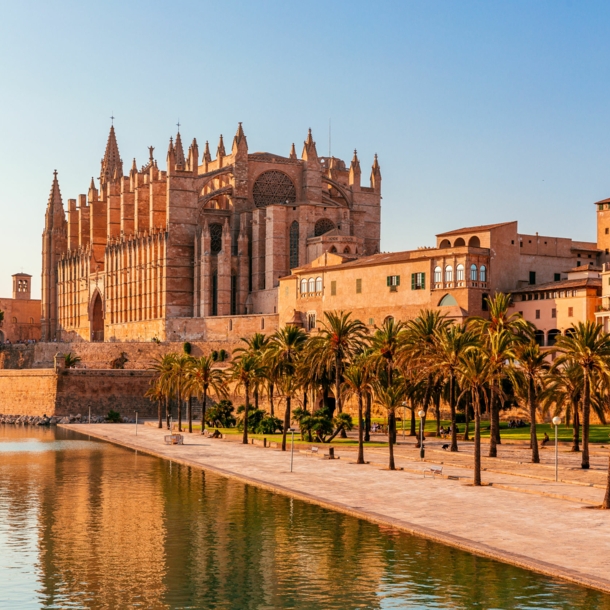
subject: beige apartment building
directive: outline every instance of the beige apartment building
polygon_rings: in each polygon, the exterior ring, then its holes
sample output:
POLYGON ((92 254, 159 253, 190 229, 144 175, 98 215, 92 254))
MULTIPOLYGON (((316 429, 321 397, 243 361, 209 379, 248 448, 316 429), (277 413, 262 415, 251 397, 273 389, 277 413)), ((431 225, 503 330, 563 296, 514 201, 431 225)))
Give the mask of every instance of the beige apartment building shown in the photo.
POLYGON ((388 315, 402 320, 415 317, 422 308, 438 309, 452 319, 463 320, 472 315, 484 315, 487 297, 497 292, 512 292, 519 289, 527 290, 568 279, 565 271, 597 260, 598 249, 595 243, 574 241, 568 238, 521 234, 516 221, 465 228, 436 235, 436 246, 395 253, 383 253, 358 258, 327 252, 310 263, 293 269, 291 275, 280 279, 279 304, 280 325, 288 323, 299 324, 309 330, 315 328, 326 311, 351 311, 354 316, 371 326, 379 325, 388 315))

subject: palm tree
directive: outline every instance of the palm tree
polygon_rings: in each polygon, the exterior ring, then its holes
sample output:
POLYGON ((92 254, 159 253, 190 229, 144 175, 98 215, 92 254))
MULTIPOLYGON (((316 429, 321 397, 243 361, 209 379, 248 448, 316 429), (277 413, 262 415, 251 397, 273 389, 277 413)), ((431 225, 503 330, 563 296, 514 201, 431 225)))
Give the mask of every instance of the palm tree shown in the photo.
POLYGON ((463 356, 469 351, 480 345, 477 335, 464 324, 454 324, 450 326, 443 326, 437 331, 436 338, 430 351, 429 359, 432 369, 438 371, 447 382, 448 399, 451 416, 451 445, 450 450, 454 452, 458 451, 456 423, 456 383, 457 371, 463 356))
POLYGON ((604 333, 601 326, 591 321, 587 321, 573 325, 570 334, 558 337, 555 346, 560 355, 555 362, 555 366, 568 365, 576 365, 581 369, 583 378, 582 393, 583 431, 582 468, 587 470, 590 466, 589 453, 589 435, 591 400, 591 392, 597 377, 604 378, 610 373, 610 335, 604 333))
POLYGON ((458 375, 463 391, 469 390, 472 396, 475 416, 474 449, 474 486, 481 486, 481 395, 484 391, 485 387, 489 380, 489 361, 485 353, 480 349, 472 349, 465 353, 462 357, 457 370, 458 375))
POLYGON ((357 464, 364 464, 364 436, 363 397, 370 392, 372 388, 371 384, 372 380, 370 363, 367 361, 365 356, 361 356, 348 366, 344 372, 344 380, 345 394, 346 398, 351 395, 356 394, 358 401, 358 449, 357 464))
MULTIPOLYGON (((406 331, 400 354, 400 360, 404 368, 415 368, 426 373, 426 381, 422 407, 424 414, 421 424, 425 427, 426 418, 432 395, 435 388, 435 371, 430 365, 430 357, 434 349, 437 338, 442 329, 450 325, 450 321, 438 311, 428 310, 422 310, 417 317, 406 324, 406 331)), ((420 447, 420 437, 418 435, 415 447, 420 447)))
MULTIPOLYGON (((388 317, 384 321, 381 327, 376 327, 375 331, 369 342, 370 350, 370 354, 369 358, 372 365, 379 369, 384 370, 388 380, 388 384, 391 385, 393 380, 394 371, 397 365, 397 359, 402 345, 405 332, 405 327, 403 323, 399 321, 395 321, 393 317, 388 317)), ((396 430, 395 411, 389 412, 388 427, 388 434, 392 436, 393 442, 396 442, 396 430)))
POLYGON ((226 398, 228 394, 226 387, 226 376, 223 370, 213 367, 216 363, 211 355, 207 355, 194 360, 191 364, 188 385, 189 383, 189 390, 196 396, 202 400, 201 429, 201 434, 205 433, 206 411, 208 394, 211 389, 219 397, 226 398))
MULTIPOLYGON (((404 399, 405 393, 405 386, 399 375, 395 375, 391 384, 389 383, 385 374, 381 374, 378 379, 373 382, 373 389, 374 399, 377 404, 386 410, 389 422, 391 415, 395 414, 396 409, 400 407, 404 399)), ((394 449, 394 442, 391 434, 388 435, 389 457, 389 470, 395 470, 394 449)))
MULTIPOLYGON (((469 320, 471 327, 478 332, 483 343, 489 342, 494 335, 507 332, 516 342, 527 342, 533 338, 533 327, 518 313, 509 314, 511 300, 510 296, 503 293, 497 293, 491 298, 486 299, 488 310, 488 317, 474 317, 469 320)), ((497 358, 495 374, 491 384, 490 407, 490 444, 489 457, 497 457, 497 444, 501 444, 500 431, 499 406, 496 399, 498 392, 498 382, 502 377, 504 369, 501 354, 496 353, 497 358)))
POLYGON ((342 410, 341 387, 343 371, 347 361, 362 348, 367 331, 366 326, 359 320, 350 319, 352 313, 341 312, 325 312, 319 335, 312 338, 310 352, 313 357, 312 363, 318 366, 334 367, 335 378, 334 382, 335 406, 340 414, 342 410))
POLYGON ((161 429, 163 420, 162 413, 162 404, 165 398, 165 393, 159 379, 152 379, 148 389, 144 396, 147 397, 152 401, 157 402, 158 408, 158 428, 161 429))
POLYGON ((81 359, 80 357, 69 352, 70 353, 65 354, 64 357, 64 365, 66 369, 74 368, 80 361, 81 363, 81 359))
POLYGON ((528 405, 530 424, 530 438, 532 453, 532 463, 539 463, 540 461, 536 429, 536 414, 540 393, 545 382, 545 377, 550 367, 546 359, 546 354, 542 353, 538 344, 534 340, 528 343, 519 345, 516 352, 517 364, 509 370, 509 375, 515 389, 523 395, 528 405))
POLYGON ((169 383, 176 395, 178 406, 178 432, 182 431, 182 405, 185 395, 185 388, 187 384, 190 365, 191 361, 191 357, 184 353, 179 355, 175 355, 171 367, 169 378, 169 383))
POLYGON ((247 352, 243 352, 233 360, 231 370, 231 377, 236 383, 236 390, 243 386, 245 393, 245 402, 243 424, 243 433, 242 444, 248 444, 248 414, 250 403, 250 391, 260 380, 264 374, 264 370, 260 363, 261 359, 247 352))
POLYGON ((156 372, 156 378, 163 393, 166 410, 166 424, 168 431, 170 428, 170 401, 173 394, 173 390, 171 381, 173 365, 177 355, 170 353, 154 360, 150 368, 156 372))
POLYGON ((268 358, 271 362, 270 366, 277 372, 279 385, 285 396, 286 404, 284 415, 284 421, 282 443, 282 451, 286 451, 286 445, 287 431, 290 427, 290 414, 292 398, 296 393, 300 386, 297 373, 300 356, 307 342, 307 336, 304 330, 293 325, 288 325, 277 330, 271 338, 268 358))
MULTIPOLYGON (((265 355, 268 351, 270 343, 270 337, 262 333, 258 332, 247 338, 241 338, 241 342, 245 343, 245 347, 239 347, 235 349, 233 353, 238 355, 247 352, 254 356, 259 358, 263 363, 265 355)), ((253 389, 254 406, 257 411, 259 408, 259 382, 253 389)), ((273 410, 273 391, 269 388, 271 407, 271 415, 274 415, 273 410)))

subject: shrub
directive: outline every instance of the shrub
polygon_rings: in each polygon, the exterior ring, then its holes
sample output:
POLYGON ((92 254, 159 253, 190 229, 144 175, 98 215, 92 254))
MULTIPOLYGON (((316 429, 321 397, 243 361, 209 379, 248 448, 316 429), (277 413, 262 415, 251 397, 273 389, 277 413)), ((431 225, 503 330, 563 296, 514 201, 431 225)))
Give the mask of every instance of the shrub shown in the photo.
POLYGON ((265 415, 260 421, 257 426, 254 430, 255 433, 260 434, 273 434, 277 432, 282 433, 283 431, 283 426, 282 422, 279 418, 269 415, 265 415))
POLYGON ((228 355, 228 354, 224 349, 220 349, 218 353, 218 360, 219 362, 223 362, 227 359, 228 355))
POLYGON ((212 426, 217 426, 225 428, 229 428, 235 426, 236 420, 234 416, 233 417, 234 408, 231 401, 225 399, 207 409, 206 416, 207 423, 212 426))
POLYGON ((219 355, 217 350, 213 350, 211 353, 212 360, 216 362, 217 360, 218 362, 218 355, 219 355))
MULTIPOLYGON (((248 404, 248 432, 255 432, 261 421, 265 418, 266 412, 260 409, 255 409, 254 405, 248 404)), ((243 430, 243 415, 245 409, 244 405, 240 405, 237 409, 237 414, 242 414, 242 416, 237 427, 241 430, 243 430)))
POLYGON ((120 413, 111 409, 108 413, 106 417, 106 421, 113 423, 120 423, 122 420, 120 413))
POLYGON ((192 347, 190 342, 184 342, 183 345, 183 350, 185 354, 190 355, 192 347))

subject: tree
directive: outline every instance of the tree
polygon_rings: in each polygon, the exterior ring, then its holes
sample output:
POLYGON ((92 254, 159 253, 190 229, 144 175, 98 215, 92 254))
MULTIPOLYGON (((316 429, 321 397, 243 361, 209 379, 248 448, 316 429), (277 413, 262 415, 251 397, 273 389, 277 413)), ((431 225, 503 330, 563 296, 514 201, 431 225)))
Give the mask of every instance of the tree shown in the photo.
MULTIPOLYGON (((403 368, 415 368, 426 373, 425 391, 422 406, 424 413, 421 424, 424 428, 430 401, 434 389, 436 372, 430 365, 430 357, 434 349, 437 338, 442 329, 449 326, 450 322, 439 311, 427 310, 422 310, 417 317, 407 323, 402 347, 400 351, 400 360, 403 368)), ((418 435, 415 447, 420 447, 420 439, 418 435)))
POLYGON ((170 428, 170 401, 173 394, 173 388, 171 380, 172 377, 173 365, 176 355, 171 353, 154 360, 151 367, 154 372, 161 391, 163 393, 166 412, 166 424, 168 431, 170 428))
MULTIPOLYGON (((405 386, 399 375, 394 375, 391 385, 385 374, 382 374, 373 384, 373 393, 375 402, 381 407, 385 409, 387 413, 389 422, 391 415, 395 414, 396 409, 400 407, 405 397, 405 386)), ((394 449, 394 442, 391 434, 388 435, 389 458, 389 470, 395 470, 394 449)))
POLYGON ((345 397, 356 394, 358 402, 358 449, 357 464, 364 464, 364 436, 363 397, 369 393, 372 389, 371 363, 367 361, 366 356, 361 356, 348 366, 344 372, 344 377, 345 397))
POLYGON ((159 379, 152 379, 149 387, 145 395, 147 397, 152 401, 157 402, 158 410, 158 428, 161 429, 163 420, 162 413, 162 405, 164 401, 165 397, 165 393, 163 389, 159 379))
POLYGON ((343 377, 343 371, 347 361, 362 349, 367 331, 366 326, 359 320, 351 318, 351 313, 341 312, 325 312, 325 318, 322 322, 319 334, 311 339, 311 351, 314 357, 312 362, 328 367, 333 366, 335 375, 334 383, 335 405, 338 412, 342 413, 341 385, 343 377))
POLYGON ((226 387, 226 376, 223 370, 215 368, 215 362, 210 354, 192 361, 189 372, 188 389, 196 396, 202 400, 201 429, 201 434, 204 434, 206 418, 206 410, 209 391, 211 390, 215 393, 217 397, 227 398, 228 394, 226 387))
POLYGON ((540 461, 536 429, 536 415, 539 399, 545 380, 545 376, 551 365, 545 360, 546 354, 542 353, 538 344, 533 340, 528 343, 519 345, 516 352, 516 365, 509 370, 509 376, 520 397, 526 401, 528 407, 530 422, 530 438, 532 453, 532 463, 539 463, 540 461))
MULTIPOLYGON (((245 392, 245 404, 250 405, 250 391, 262 377, 264 374, 264 370, 260 363, 260 358, 244 351, 233 360, 231 370, 231 377, 236 383, 236 389, 243 388, 245 392)), ((248 409, 245 409, 243 420, 243 435, 242 440, 243 444, 248 444, 248 409)))
POLYGON ((307 336, 304 330, 293 325, 288 325, 275 332, 271 339, 269 349, 269 358, 271 362, 271 366, 277 373, 277 382, 285 397, 286 403, 284 418, 282 445, 282 451, 286 451, 286 442, 287 432, 290 427, 290 419, 291 401, 300 386, 297 371, 300 356, 307 341, 307 336))
POLYGON ((492 338, 496 335, 503 335, 502 340, 495 343, 495 348, 504 345, 508 348, 512 342, 528 342, 533 338, 533 327, 518 313, 508 314, 511 302, 510 296, 503 293, 497 293, 491 298, 486 300, 488 307, 488 317, 473 317, 467 322, 475 331, 479 333, 481 341, 490 349, 490 364, 493 371, 490 392, 489 408, 490 412, 490 440, 489 457, 497 457, 497 444, 501 443, 500 432, 499 405, 497 404, 498 384, 504 373, 504 355, 496 350, 490 345, 492 338), (506 342, 507 337, 512 338, 511 342, 506 342))
POLYGON ((457 371, 463 391, 469 390, 472 397, 475 417, 474 450, 474 486, 481 486, 481 395, 484 391, 485 387, 489 380, 489 361, 487 356, 482 349, 473 349, 464 354, 461 359, 457 371))
POLYGON ((451 416, 451 451, 458 451, 456 421, 456 380, 458 368, 463 357, 467 352, 479 346, 478 336, 464 324, 454 324, 449 326, 443 325, 437 330, 435 340, 432 344, 428 358, 432 369, 439 372, 447 383, 448 399, 451 416))
POLYGON ((586 469, 590 468, 589 445, 589 435, 591 400, 591 392, 597 377, 606 378, 610 372, 610 335, 604 333, 601 326, 591 321, 586 321, 573 325, 570 333, 565 336, 558 336, 555 346, 560 355, 555 362, 555 366, 574 365, 580 368, 583 377, 582 394, 583 429, 582 457, 581 468, 586 469))
MULTIPOLYGON (((236 354, 241 354, 247 352, 261 360, 261 364, 265 365, 265 356, 269 349, 270 341, 270 337, 262 333, 258 333, 258 332, 247 338, 241 338, 241 342, 245 344, 245 346, 236 348, 233 353, 236 354)), ((259 408, 259 382, 253 389, 254 405, 257 411, 259 408)), ((271 415, 273 415, 273 398, 272 400, 273 391, 269 388, 271 407, 271 415)), ((271 381, 267 378, 268 383, 271 381)))
POLYGON ((80 357, 69 352, 69 353, 65 354, 64 357, 64 364, 67 369, 75 368, 78 363, 82 361, 80 357))
POLYGON ((174 355, 169 374, 169 383, 176 396, 178 407, 178 432, 182 432, 182 408, 185 395, 185 389, 188 381, 188 377, 191 361, 191 357, 185 354, 174 355))

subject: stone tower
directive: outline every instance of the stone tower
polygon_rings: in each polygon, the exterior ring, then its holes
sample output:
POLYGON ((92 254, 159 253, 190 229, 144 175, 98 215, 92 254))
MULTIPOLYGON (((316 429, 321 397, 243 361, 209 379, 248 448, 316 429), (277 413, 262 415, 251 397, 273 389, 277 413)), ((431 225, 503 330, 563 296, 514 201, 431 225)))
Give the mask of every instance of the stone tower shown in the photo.
POLYGON ((42 305, 41 319, 42 327, 42 340, 50 341, 57 337, 57 291, 58 283, 57 270, 58 262, 67 249, 67 224, 57 177, 57 171, 54 171, 54 176, 45 216, 45 227, 42 237, 42 305))
POLYGON ((30 300, 31 296, 31 275, 24 273, 18 273, 12 275, 13 283, 13 299, 30 300))

